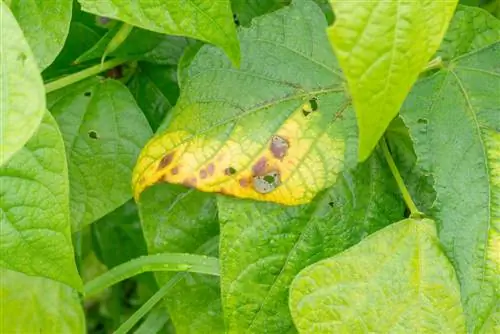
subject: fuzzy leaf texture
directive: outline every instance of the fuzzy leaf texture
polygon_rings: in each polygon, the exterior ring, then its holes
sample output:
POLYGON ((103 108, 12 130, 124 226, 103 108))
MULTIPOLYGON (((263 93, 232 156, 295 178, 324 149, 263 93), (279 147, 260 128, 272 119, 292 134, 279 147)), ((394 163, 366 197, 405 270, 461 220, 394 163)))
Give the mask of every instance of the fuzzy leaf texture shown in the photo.
MULTIPOLYGON (((150 188, 146 191, 139 204, 140 215, 148 250, 150 254, 169 252, 194 253, 204 255, 217 256, 219 228, 218 223, 216 201, 214 196, 177 185, 161 184, 150 188)), ((177 333, 222 333, 224 328, 221 306, 219 278, 201 274, 187 273, 178 274, 164 273, 157 273, 156 277, 161 286, 173 280, 180 278, 164 300, 177 333)))
POLYGON ((335 14, 335 24, 328 29, 329 37, 347 80, 357 117, 359 130, 359 146, 358 155, 360 161, 365 160, 371 153, 391 121, 397 114, 412 86, 432 55, 436 52, 445 33, 458 0, 444 0, 440 1, 428 0, 365 1, 351 0, 330 0, 335 14))
POLYGON ((0 267, 35 276, 40 276, 64 283, 77 289, 81 289, 81 281, 76 268, 70 231, 69 210, 69 195, 68 174, 62 137, 56 123, 51 115, 47 112, 36 133, 21 150, 16 153, 9 162, 0 168, 0 267))
POLYGON ((39 68, 42 70, 49 66, 55 59, 64 46, 66 38, 69 32, 72 13, 72 0, 29 1, 19 0, 10 0, 10 8, 21 28, 35 56, 39 68))
POLYGON ((428 219, 420 220, 406 219, 385 228, 368 237, 360 243, 333 257, 316 263, 300 272, 290 287, 290 307, 294 321, 300 333, 366 333, 370 332, 385 333, 465 333, 465 324, 460 299, 460 289, 452 266, 440 248, 434 221, 428 219))
POLYGON ((94 79, 70 86, 49 95, 48 104, 58 123, 64 138, 69 169, 72 228, 78 230, 100 218, 123 204, 132 197, 130 181, 133 167, 141 149, 153 133, 144 115, 137 105, 132 95, 124 85, 117 81, 94 79))
POLYGON ((468 332, 496 332, 500 323, 500 108, 498 93, 500 89, 500 41, 488 46, 476 45, 476 49, 462 55, 456 55, 447 66, 428 78, 421 80, 413 89, 401 111, 401 116, 409 129, 420 165, 432 174, 437 197, 432 216, 436 218, 440 232, 439 236, 445 251, 455 266, 461 286, 461 296, 467 318, 468 332))
POLYGON ((1 283, 0 288, 0 333, 64 333, 81 334, 86 333, 84 313, 77 293, 66 285, 43 277, 29 276, 22 273, 0 268, 1 283))
POLYGON ((170 113, 168 126, 149 142, 142 152, 136 167, 133 181, 136 199, 145 188, 159 182, 182 184, 207 192, 215 192, 245 198, 291 205, 310 202, 320 190, 333 185, 344 164, 344 153, 355 148, 356 130, 353 115, 335 59, 325 35, 326 22, 322 11, 311 1, 295 1, 289 6, 271 14, 254 19, 252 27, 240 31, 243 58, 240 70, 235 70, 218 49, 207 45, 199 51, 187 71, 188 77, 182 79, 182 92, 176 106, 170 113), (317 108, 310 108, 312 99, 317 108))
POLYGON ((262 333, 263 329, 268 333, 291 333, 295 332, 288 306, 288 289, 294 277, 307 266, 336 254, 357 243, 366 236, 398 219, 403 217, 403 204, 398 195, 396 186, 383 158, 377 154, 351 172, 343 172, 335 186, 321 193, 310 203, 306 205, 285 208, 272 203, 263 203, 220 197, 218 201, 221 230, 220 251, 223 305, 227 333, 262 333))
POLYGON ((129 3, 116 0, 79 0, 83 10, 98 15, 117 19, 135 26, 161 33, 189 37, 208 42, 222 48, 234 64, 238 65, 240 61, 240 49, 233 19, 229 0, 219 0, 215 1, 197 0, 183 1, 173 0, 169 1, 155 0, 140 0, 129 3))
POLYGON ((10 159, 18 150, 22 148, 35 132, 45 112, 45 93, 41 76, 32 52, 15 18, 5 4, 0 2, 0 30, 2 34, 2 49, 0 53, 0 84, 2 92, 0 98, 0 166, 10 159))

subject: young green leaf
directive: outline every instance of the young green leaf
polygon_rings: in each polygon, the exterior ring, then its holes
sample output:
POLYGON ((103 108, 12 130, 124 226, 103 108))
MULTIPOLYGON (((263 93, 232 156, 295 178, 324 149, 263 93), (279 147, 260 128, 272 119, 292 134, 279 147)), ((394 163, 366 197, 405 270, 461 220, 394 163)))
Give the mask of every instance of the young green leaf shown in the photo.
POLYGON ((231 3, 232 9, 235 15, 235 19, 236 19, 238 23, 246 27, 250 26, 251 20, 256 17, 275 11, 281 8, 290 4, 291 0, 268 0, 264 1, 254 0, 232 0, 231 3))
POLYGON ((32 52, 16 20, 4 2, 0 2, 0 29, 2 36, 0 58, 0 84, 2 91, 0 98, 0 166, 7 162, 18 150, 22 148, 35 132, 45 112, 45 94, 41 77, 32 52))
POLYGON ((56 123, 47 111, 37 131, 24 147, 13 156, 0 170, 0 267, 21 272, 30 275, 46 277, 69 285, 77 289, 81 289, 81 281, 76 268, 70 232, 69 211, 69 193, 68 176, 63 141, 56 123))
POLYGON ((204 0, 178 1, 165 2, 160 0, 156 0, 134 4, 123 2, 116 2, 112 0, 78 0, 81 4, 83 10, 99 15, 117 19, 135 26, 161 33, 173 35, 190 37, 211 43, 223 49, 236 66, 240 61, 240 50, 235 26, 233 20, 229 0, 208 1, 204 0))
POLYGON ((71 86, 49 95, 49 106, 61 129, 65 143, 69 167, 72 228, 77 230, 95 221, 125 203, 131 196, 130 180, 133 166, 140 150, 152 134, 150 126, 127 88, 117 81, 109 80, 101 81, 95 79, 71 86))
POLYGON ((336 62, 325 35, 326 22, 320 9, 312 1, 295 1, 289 7, 255 19, 251 28, 240 31, 244 60, 239 70, 234 69, 217 48, 205 46, 196 54, 188 71, 188 78, 183 80, 183 92, 171 114, 167 129, 153 138, 143 150, 136 167, 133 181, 136 199, 146 187, 159 182, 165 182, 188 185, 207 192, 217 192, 241 197, 293 205, 309 202, 319 191, 332 185, 343 166, 345 150, 349 151, 356 137, 353 115, 336 62), (307 116, 302 109, 315 97, 319 109, 307 116), (276 182, 266 183, 262 179, 271 174, 276 174, 276 182))
MULTIPOLYGON (((11 0, 9 5, 12 12, 16 18, 32 50, 39 68, 43 70, 53 62, 62 49, 69 32, 72 12, 72 0, 29 1, 17 0, 11 0)), ((14 38, 7 34, 14 42, 17 42, 14 38)), ((3 30, 1 34, 5 34, 3 30)))
POLYGON ((1 285, 0 291, 0 333, 70 333, 81 334, 86 333, 85 318, 78 295, 75 291, 66 285, 43 277, 28 276, 21 273, 0 268, 1 285))
POLYGON ((500 41, 491 45, 452 59, 449 65, 430 77, 422 80, 415 86, 402 109, 401 116, 410 130, 418 159, 422 167, 433 174, 437 197, 433 212, 440 228, 440 239, 447 254, 455 265, 461 285, 461 295, 468 321, 468 332, 480 331, 487 324, 491 325, 500 315, 498 307, 498 297, 500 293, 500 199, 500 106, 498 95, 500 84, 500 41))
POLYGON ((288 306, 288 288, 294 277, 302 269, 309 265, 338 253, 355 244, 367 235, 403 217, 403 204, 392 176, 382 159, 378 156, 374 156, 351 173, 345 172, 334 187, 317 196, 314 201, 305 206, 284 208, 276 204, 244 201, 221 197, 218 202, 221 225, 221 241, 220 246, 222 289, 224 313, 227 333, 256 333, 265 328, 266 333, 287 333, 293 331, 293 325, 288 306))
POLYGON ((457 10, 450 24, 449 28, 437 53, 443 60, 448 61, 460 55, 473 51, 500 40, 500 21, 484 10, 479 8, 462 6, 458 6, 457 10))
POLYGON ((375 147, 391 121, 397 114, 406 96, 420 73, 439 46, 455 8, 457 0, 375 1, 339 0, 330 0, 335 14, 335 24, 327 31, 340 64, 346 76, 358 120, 359 134, 359 161, 365 160, 375 147))
POLYGON ((419 220, 407 219, 380 230, 360 243, 333 257, 314 264, 300 272, 294 280, 290 288, 290 307, 295 325, 300 333, 360 333, 376 331, 382 333, 465 333, 465 323, 460 302, 460 289, 452 266, 440 248, 434 221, 427 219, 419 220))
MULTIPOLYGON (((150 254, 170 252, 192 253, 217 256, 218 238, 219 233, 215 197, 179 186, 163 184, 155 186, 147 190, 139 203, 139 211, 143 226, 143 230, 150 254)), ((221 333, 224 327, 221 308, 219 278, 204 275, 188 273, 174 286, 165 299, 166 304, 170 315, 178 333, 221 333)), ((176 275, 159 272, 156 276, 160 286, 167 284, 176 275)))

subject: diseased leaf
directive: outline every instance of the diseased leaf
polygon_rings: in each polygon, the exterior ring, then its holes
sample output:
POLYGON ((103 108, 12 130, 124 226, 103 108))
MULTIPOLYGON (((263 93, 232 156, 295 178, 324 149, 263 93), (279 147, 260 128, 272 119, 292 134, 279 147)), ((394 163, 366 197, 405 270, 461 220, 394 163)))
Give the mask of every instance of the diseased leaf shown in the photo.
MULTIPOLYGON (((170 36, 138 28, 134 28, 125 41, 114 51, 107 55, 123 59, 140 60, 166 65, 176 65, 183 52, 185 47, 195 42, 183 37, 170 36)), ((121 24, 117 24, 94 45, 75 60, 78 63, 101 58, 108 44, 121 28, 121 24)))
POLYGON ((335 186, 320 194, 308 205, 285 208, 276 204, 245 201, 221 197, 218 202, 221 225, 221 271, 223 304, 227 333, 258 333, 265 329, 267 333, 286 333, 295 331, 288 306, 288 288, 296 274, 305 267, 318 261, 338 253, 358 242, 367 235, 403 217, 403 204, 389 169, 378 155, 371 158, 352 173, 345 172, 339 179, 335 186))
MULTIPOLYGON (((51 64, 62 49, 69 32, 72 12, 72 0, 29 1, 19 0, 11 0, 9 5, 12 12, 16 18, 33 52, 39 68, 42 70, 51 64)), ((13 43, 17 42, 14 38, 13 43)))
POLYGON ((235 70, 216 47, 204 46, 192 62, 179 101, 171 113, 168 128, 153 138, 143 150, 135 170, 133 183, 136 199, 147 186, 163 181, 191 186, 207 192, 217 192, 241 197, 292 205, 309 202, 319 191, 332 185, 343 166, 345 150, 350 151, 356 140, 356 131, 349 100, 344 90, 343 82, 324 32, 326 23, 319 8, 312 1, 296 1, 284 9, 255 19, 251 28, 241 30, 240 38, 243 51, 243 61, 239 70, 235 70), (319 107, 313 111, 310 106, 312 100, 319 107), (268 182, 265 176, 273 176, 275 182, 268 182))
POLYGON ((483 9, 463 6, 458 6, 457 10, 454 15, 448 30, 436 55, 442 56, 443 60, 450 60, 457 56, 476 50, 500 40, 500 21, 495 18, 483 9))
POLYGON ((465 324, 460 301, 460 289, 452 266, 440 248, 434 221, 428 219, 418 220, 406 219, 381 230, 349 249, 333 257, 314 264, 300 272, 294 280, 290 288, 290 307, 294 321, 300 333, 356 333, 375 332, 386 333, 465 333, 465 324))
POLYGON ((498 96, 500 85, 500 41, 492 45, 453 59, 449 65, 432 76, 420 81, 413 89, 401 111, 401 116, 410 130, 410 134, 415 144, 415 150, 421 167, 433 174, 437 198, 432 215, 436 218, 439 228, 439 236, 446 253, 456 268, 461 287, 462 302, 467 316, 469 332, 478 332, 486 322, 500 318, 499 300, 500 292, 500 260, 499 255, 500 231, 500 107, 498 96))
POLYGON ((0 53, 0 84, 2 92, 0 99, 0 166, 6 163, 16 152, 22 148, 35 132, 45 112, 45 93, 42 80, 32 52, 18 24, 6 4, 0 2, 0 28, 2 35, 2 49, 0 53))
MULTIPOLYGON (((169 252, 202 254, 216 256, 217 252, 219 233, 215 197, 176 185, 157 185, 147 190, 139 203, 139 209, 145 237, 150 254, 169 252)), ((186 273, 164 299, 177 333, 223 333, 224 324, 221 311, 219 278, 205 275, 186 273)), ((167 273, 158 273, 156 277, 160 285, 166 284, 175 275, 167 273)))
POLYGON ((177 68, 172 66, 163 66, 140 62, 134 75, 128 84, 129 89, 148 120, 153 130, 156 131, 166 115, 176 103, 179 96, 179 88, 177 84, 177 68))
POLYGON ((141 28, 165 34, 190 37, 211 43, 223 49, 234 64, 238 65, 240 61, 240 52, 238 40, 230 6, 230 0, 206 1, 206 0, 172 1, 167 2, 159 0, 153 0, 129 3, 113 0, 79 0, 83 10, 99 15, 117 19, 141 28))
POLYGON ((391 121, 397 114, 406 96, 420 73, 439 46, 455 8, 457 0, 376 1, 338 0, 330 0, 336 17, 334 25, 328 29, 329 37, 340 64, 346 76, 357 117, 359 130, 359 161, 365 160, 375 147, 391 121))
POLYGON ((56 123, 47 111, 37 131, 24 147, 14 155, 10 161, 0 168, 0 267, 21 272, 30 275, 46 277, 69 285, 77 289, 81 289, 81 281, 75 266, 70 230, 68 197, 69 193, 68 177, 63 142, 56 123))
POLYGON ((28 276, 21 273, 0 268, 1 285, 0 289, 0 333, 63 333, 82 334, 86 333, 85 324, 85 317, 77 293, 69 287, 61 283, 42 277, 28 276))
POLYGON ((132 169, 140 150, 151 135, 151 130, 144 116, 127 88, 117 81, 95 79, 71 86, 49 95, 49 105, 61 129, 65 143, 68 160, 71 191, 71 214, 73 230, 78 230, 100 218, 125 203, 132 196, 130 181, 132 169))

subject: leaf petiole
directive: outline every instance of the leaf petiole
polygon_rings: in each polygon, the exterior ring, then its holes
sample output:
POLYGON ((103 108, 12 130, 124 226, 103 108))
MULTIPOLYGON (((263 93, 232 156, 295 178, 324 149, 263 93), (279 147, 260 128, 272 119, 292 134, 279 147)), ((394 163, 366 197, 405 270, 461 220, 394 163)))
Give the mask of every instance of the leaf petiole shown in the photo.
POLYGON ((424 72, 435 69, 440 69, 444 67, 443 62, 441 56, 438 56, 430 61, 425 67, 422 71, 423 72, 424 72))
POLYGON ((53 81, 45 84, 45 90, 47 94, 54 91, 65 87, 88 78, 96 75, 102 72, 113 68, 127 62, 127 60, 121 59, 113 59, 104 63, 95 65, 84 70, 78 72, 53 81))
POLYGON ((400 190, 404 200, 411 213, 410 216, 412 218, 421 218, 423 215, 423 213, 419 211, 410 194, 406 186, 402 177, 401 176, 393 158, 390 152, 386 141, 384 137, 383 137, 380 142, 381 147, 385 158, 393 175, 400 190))

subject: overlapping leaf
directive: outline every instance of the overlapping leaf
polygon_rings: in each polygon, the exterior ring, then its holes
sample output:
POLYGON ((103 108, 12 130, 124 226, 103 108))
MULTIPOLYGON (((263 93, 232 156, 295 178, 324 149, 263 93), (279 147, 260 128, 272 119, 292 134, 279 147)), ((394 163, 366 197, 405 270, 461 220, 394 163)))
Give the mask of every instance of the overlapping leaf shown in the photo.
POLYGON ((325 34, 326 23, 319 8, 312 1, 296 1, 286 8, 254 20, 252 27, 241 31, 243 61, 239 70, 234 69, 217 48, 206 46, 200 50, 191 64, 179 101, 172 112, 168 128, 152 139, 144 149, 134 172, 135 198, 150 185, 164 181, 192 186, 206 192, 218 192, 245 198, 289 204, 308 203, 319 191, 332 185, 343 166, 344 154, 356 140, 356 131, 348 98, 332 52, 325 34))
POLYGON ((434 222, 428 219, 420 220, 407 219, 391 225, 379 231, 348 250, 331 258, 319 262, 303 270, 295 279, 290 289, 290 307, 294 321, 300 333, 364 333, 368 332, 391 333, 465 333, 465 324, 460 298, 460 289, 452 266, 440 247, 434 222))
POLYGON ((49 97, 49 105, 61 129, 65 143, 69 167, 72 228, 77 230, 109 213, 132 197, 130 181, 133 166, 141 148, 151 135, 151 129, 147 121, 127 88, 117 81, 110 80, 100 81, 97 79, 84 82, 53 93, 49 97))
POLYGON ((433 214, 440 227, 440 239, 447 254, 455 266, 461 285, 461 294, 470 332, 482 331, 486 333, 492 331, 500 316, 499 300, 500 292, 500 150, 500 105, 498 97, 500 86, 500 41, 452 59, 449 65, 432 76, 419 82, 409 96, 401 112, 401 116, 410 130, 420 165, 432 174, 437 197, 433 214))
POLYGON ((0 289, 0 333, 67 333, 82 334, 86 333, 85 318, 77 293, 69 287, 61 283, 46 278, 30 276, 17 272, 4 269, 0 269, 1 282, 0 289))
POLYGON ((218 202, 221 225, 221 238, 220 249, 223 304, 227 333, 260 333, 264 328, 267 333, 286 333, 295 332, 288 306, 288 289, 294 277, 305 267, 340 252, 358 242, 367 235, 403 217, 403 205, 387 166, 376 156, 374 156, 352 173, 344 173, 335 186, 319 195, 308 205, 287 208, 274 204, 240 200, 221 197, 218 202))
POLYGON ((346 76, 358 120, 359 134, 359 160, 365 160, 377 144, 390 122, 397 114, 406 96, 420 73, 439 46, 455 8, 457 0, 375 1, 339 0, 331 0, 335 15, 335 24, 329 30, 329 36, 340 64, 346 76))
MULTIPOLYGON (((17 0, 9 0, 9 6, 20 25, 29 44, 33 52, 39 68, 42 70, 51 64, 62 49, 69 32, 72 12, 72 0, 29 1, 17 0)), ((17 41, 13 39, 14 44, 17 41)))
POLYGON ((138 27, 166 34, 190 37, 211 43, 222 48, 233 62, 235 64, 239 64, 240 58, 240 50, 232 15, 229 0, 208 1, 204 0, 172 1, 167 2, 159 0, 136 2, 131 3, 113 0, 79 0, 83 10, 99 15, 117 19, 138 27))
POLYGON ((30 275, 46 277, 69 285, 78 289, 81 288, 81 282, 76 269, 70 231, 69 210, 69 194, 68 175, 63 142, 56 123, 51 115, 47 112, 36 133, 21 150, 16 153, 0 170, 0 267, 21 272, 30 275))
MULTIPOLYGON (((209 255, 217 255, 218 237, 219 233, 215 197, 195 190, 173 185, 157 185, 147 190, 139 203, 140 214, 148 249, 150 254, 169 252, 193 253, 209 255)), ((224 326, 222 318, 220 295, 219 278, 198 274, 185 273, 182 278, 169 293, 165 301, 177 333, 222 333, 224 326)), ((162 273, 157 275, 158 282, 163 285, 173 278, 174 274, 162 273)))
POLYGON ((2 91, 0 98, 0 166, 12 157, 16 151, 22 148, 35 132, 45 112, 45 96, 43 84, 34 56, 16 20, 5 3, 0 2, 0 28, 2 35, 2 49, 0 53, 0 84, 2 91))

